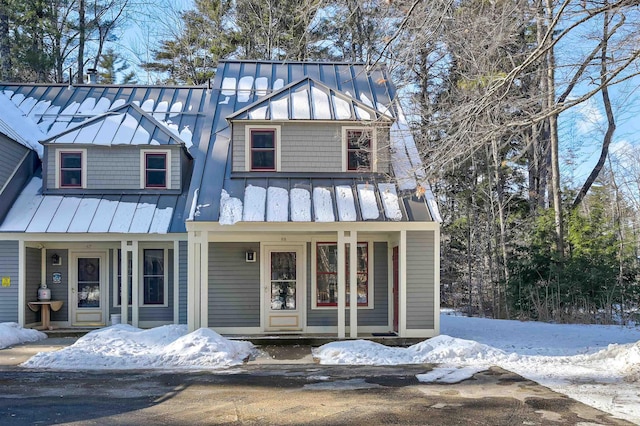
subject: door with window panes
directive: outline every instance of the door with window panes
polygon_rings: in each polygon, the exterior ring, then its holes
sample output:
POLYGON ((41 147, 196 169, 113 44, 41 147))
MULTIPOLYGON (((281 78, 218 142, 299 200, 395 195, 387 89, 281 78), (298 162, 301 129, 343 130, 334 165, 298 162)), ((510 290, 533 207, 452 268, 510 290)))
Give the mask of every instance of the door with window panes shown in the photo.
POLYGON ((266 248, 264 267, 265 282, 263 284, 264 297, 265 325, 265 331, 298 331, 303 329, 303 311, 305 284, 303 262, 303 246, 271 246, 266 248))
POLYGON ((102 251, 97 252, 72 252, 70 257, 71 261, 70 268, 70 290, 69 294, 70 302, 71 323, 75 326, 101 326, 106 324, 106 312, 107 304, 106 300, 107 264, 107 253, 102 251))

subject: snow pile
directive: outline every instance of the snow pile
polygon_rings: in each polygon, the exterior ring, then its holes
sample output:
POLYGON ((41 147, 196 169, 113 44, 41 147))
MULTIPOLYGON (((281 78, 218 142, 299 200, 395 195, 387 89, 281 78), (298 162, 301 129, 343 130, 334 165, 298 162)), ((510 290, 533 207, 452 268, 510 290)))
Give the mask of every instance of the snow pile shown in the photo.
MULTIPOLYGON (((221 205, 220 212, 219 223, 223 225, 232 225, 236 223, 242 219, 243 209, 242 201, 237 198, 231 197, 223 188, 221 195, 221 205)), ((194 196, 194 200, 196 199, 194 196)))
POLYGON ((240 364, 252 354, 255 348, 249 341, 231 341, 222 337, 210 329, 203 328, 188 334, 186 325, 168 325, 146 330, 142 330, 125 324, 120 324, 94 331, 77 340, 75 344, 59 351, 40 353, 20 365, 29 368, 46 368, 68 370, 91 369, 149 369, 158 368, 181 369, 216 369, 240 364))
POLYGON ((408 348, 392 348, 369 341, 335 342, 316 348, 312 354, 322 364, 385 365, 435 363, 439 367, 416 378, 423 382, 435 382, 454 383, 471 377, 476 373, 492 366, 497 366, 516 373, 579 401, 635 423, 640 423, 640 405, 637 400, 640 393, 640 328, 596 325, 572 325, 485 319, 441 315, 442 332, 447 333, 419 343, 408 348))
POLYGON ((7 322, 5 323, 0 323, 0 349, 14 345, 29 342, 34 342, 48 338, 46 334, 36 330, 23 328, 18 324, 14 322, 7 322))

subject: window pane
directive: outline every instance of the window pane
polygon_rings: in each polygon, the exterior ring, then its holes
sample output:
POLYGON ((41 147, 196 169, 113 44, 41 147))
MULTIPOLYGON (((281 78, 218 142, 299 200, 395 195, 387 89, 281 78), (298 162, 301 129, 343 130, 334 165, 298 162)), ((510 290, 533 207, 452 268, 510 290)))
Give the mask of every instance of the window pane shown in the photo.
POLYGON ((60 174, 61 183, 60 181, 61 186, 82 186, 81 178, 82 174, 81 170, 61 170, 61 176, 60 174))
POLYGON ((144 249, 144 275, 164 275, 164 249, 144 249))
POLYGON ((317 304, 337 304, 337 274, 321 274, 317 276, 317 304))
POLYGON ((272 282, 271 287, 271 293, 272 297, 271 302, 271 310, 296 310, 296 282, 272 282))
POLYGON ((252 151, 251 156, 252 163, 251 165, 252 169, 275 169, 275 151, 252 151))
POLYGON ((61 153, 61 168, 81 168, 82 162, 82 153, 61 153))
POLYGON ((329 244, 321 243, 317 245, 317 270, 320 272, 337 272, 337 244, 329 244))
POLYGON ((275 132, 272 130, 255 130, 251 132, 251 148, 275 148, 275 132))
MULTIPOLYGON (((337 244, 331 243, 318 243, 316 247, 316 283, 317 305, 324 305, 335 306, 337 303, 337 244)), ((368 243, 358 243, 357 248, 357 299, 359 305, 368 305, 368 243)), ((347 307, 350 303, 350 247, 348 244, 345 251, 346 295, 346 301, 347 307)))
POLYGON ((296 280, 296 252, 271 252, 271 280, 296 280))
POLYGON ((163 169, 163 171, 146 171, 146 185, 156 187, 166 187, 166 173, 163 169))
POLYGON ((166 167, 166 154, 146 154, 146 163, 147 161, 146 168, 149 169, 160 169, 164 170, 166 167))
POLYGON ((144 304, 164 304, 164 277, 144 277, 144 304))

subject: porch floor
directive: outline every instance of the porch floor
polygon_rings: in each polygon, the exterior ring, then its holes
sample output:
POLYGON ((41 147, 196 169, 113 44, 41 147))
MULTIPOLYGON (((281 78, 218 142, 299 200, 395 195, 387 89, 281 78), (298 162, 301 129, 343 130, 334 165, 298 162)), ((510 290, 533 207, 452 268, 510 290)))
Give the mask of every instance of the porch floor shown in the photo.
MULTIPOLYGON (((272 334, 268 335, 224 335, 224 337, 233 340, 243 340, 252 342, 255 346, 318 346, 337 341, 341 341, 356 340, 350 337, 339 338, 332 334, 272 334)), ((370 333, 362 333, 356 338, 375 342, 388 346, 406 347, 420 342, 425 340, 425 338, 407 338, 391 335, 375 336, 370 333)), ((81 337, 90 332, 99 328, 57 328, 52 330, 42 330, 49 338, 70 337, 81 337)))

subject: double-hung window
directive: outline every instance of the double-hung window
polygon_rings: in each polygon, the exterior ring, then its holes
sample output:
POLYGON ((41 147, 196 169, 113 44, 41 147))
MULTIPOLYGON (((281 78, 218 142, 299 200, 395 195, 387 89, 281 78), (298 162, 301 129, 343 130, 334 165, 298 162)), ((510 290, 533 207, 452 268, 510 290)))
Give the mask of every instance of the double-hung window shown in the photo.
MULTIPOLYGON (((336 243, 330 242, 318 242, 316 245, 316 306, 321 307, 328 307, 337 306, 338 288, 338 281, 337 277, 338 269, 338 265, 337 261, 338 255, 338 248, 336 243)), ((368 242, 357 243, 357 294, 358 306, 369 306, 369 279, 368 242)), ((350 246, 347 245, 345 266, 346 270, 346 301, 347 307, 350 303, 350 246)))
POLYGON ((167 165, 167 155, 165 152, 159 153, 145 152, 144 157, 145 173, 145 188, 167 188, 167 183, 168 168, 167 165))
POLYGON ((275 171, 277 167, 276 166, 277 147, 276 146, 277 138, 276 129, 261 129, 255 128, 250 130, 250 169, 253 171, 275 171))
POLYGON ((165 284, 166 279, 165 274, 165 249, 143 249, 143 305, 166 305, 165 284))
POLYGON ((59 153, 59 187, 64 188, 83 188, 83 151, 63 151, 59 153))
POLYGON ((372 133, 371 129, 351 129, 347 128, 344 133, 345 137, 346 157, 346 171, 372 171, 373 144, 372 133))

